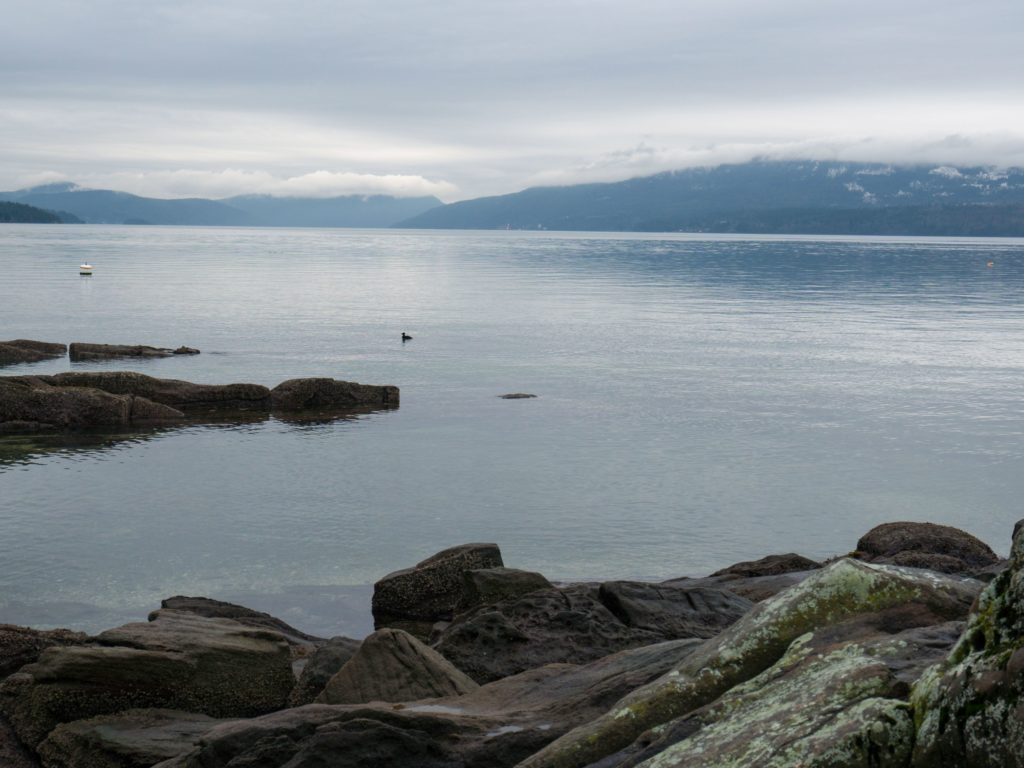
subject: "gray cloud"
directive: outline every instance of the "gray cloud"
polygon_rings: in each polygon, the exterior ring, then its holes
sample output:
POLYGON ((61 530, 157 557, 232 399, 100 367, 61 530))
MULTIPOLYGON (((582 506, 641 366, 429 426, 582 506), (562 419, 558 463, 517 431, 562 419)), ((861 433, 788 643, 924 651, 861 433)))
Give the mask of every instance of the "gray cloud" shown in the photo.
POLYGON ((841 159, 1020 164, 1024 137, 1024 55, 1016 39, 1024 19, 1020 2, 932 0, 837 2, 833 0, 703 0, 686 2, 589 0, 482 2, 363 1, 157 0, 36 1, 8 7, 0 38, 0 188, 48 175, 100 183, 120 181, 148 194, 200 194, 262 179, 263 187, 347 191, 438 189, 446 199, 516 190, 527 184, 615 179, 674 167, 814 152, 841 159))

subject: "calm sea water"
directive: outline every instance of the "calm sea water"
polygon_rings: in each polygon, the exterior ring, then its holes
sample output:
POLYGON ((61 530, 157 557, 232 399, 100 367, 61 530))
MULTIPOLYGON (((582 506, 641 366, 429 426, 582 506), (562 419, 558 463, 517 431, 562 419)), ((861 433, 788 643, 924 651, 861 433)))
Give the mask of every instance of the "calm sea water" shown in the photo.
POLYGON ((704 573, 741 559, 794 550, 816 558, 847 552, 872 525, 890 520, 928 520, 967 528, 1005 555, 1024 489, 1024 240, 903 240, 5 225, 0 228, 0 338, 196 346, 200 357, 73 365, 66 360, 6 368, 6 374, 128 368, 155 376, 213 383, 248 381, 272 386, 289 377, 323 376, 401 387, 401 409, 326 423, 214 425, 92 439, 0 439, 0 621, 97 629, 141 618, 164 596, 181 593, 240 600, 315 632, 359 634, 369 630, 368 585, 382 575, 461 541, 497 541, 508 565, 541 571, 553 578, 666 578, 704 573), (500 393, 537 393, 534 400, 501 400, 500 393), (97 267, 91 279, 76 274, 85 259, 97 267))

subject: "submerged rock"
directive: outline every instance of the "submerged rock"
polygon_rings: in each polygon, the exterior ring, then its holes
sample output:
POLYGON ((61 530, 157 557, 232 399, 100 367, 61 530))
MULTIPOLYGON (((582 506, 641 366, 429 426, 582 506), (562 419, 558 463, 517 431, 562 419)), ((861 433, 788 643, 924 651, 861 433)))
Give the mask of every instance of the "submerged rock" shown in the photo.
POLYGON ((11 721, 19 736, 29 745, 37 745, 58 724, 135 708, 179 709, 220 717, 251 716, 283 707, 294 683, 288 644, 278 632, 247 627, 233 620, 206 618, 183 612, 163 610, 149 623, 131 624, 99 634, 92 645, 47 648, 35 663, 27 665, 0 684, 0 709, 11 721))
POLYGON ((539 397, 535 394, 525 393, 509 393, 497 396, 501 399, 511 400, 516 399, 531 399, 539 397))
POLYGON ((976 570, 991 566, 999 562, 999 557, 985 544, 975 537, 963 531, 952 527, 930 523, 908 522, 894 522, 876 526, 857 542, 858 556, 867 561, 927 569, 947 573, 967 575, 976 570))
POLYGON ((452 620, 458 606, 465 598, 465 573, 472 570, 500 567, 504 565, 498 545, 491 543, 475 543, 461 545, 444 550, 409 568, 391 573, 379 580, 374 586, 372 610, 376 630, 388 627, 402 629, 422 640, 429 639, 434 622, 452 620))
POLYGON ((23 339, 16 339, 7 341, 0 341, 0 365, 36 362, 65 356, 68 350, 67 346, 62 344, 23 339))
POLYGON ((70 344, 68 351, 71 361, 100 360, 127 357, 147 358, 162 357, 168 357, 181 354, 199 354, 199 350, 184 346, 174 349, 148 346, 144 345, 116 345, 75 342, 70 344))
POLYGON ((996 576, 979 597, 962 638, 946 660, 932 668, 916 683, 912 694, 917 732, 913 763, 916 768, 1019 768, 1024 765, 1024 532, 1016 527, 1009 569, 996 576))
POLYGON ((662 726, 707 705, 730 689, 761 674, 781 659, 792 642, 803 634, 863 617, 875 631, 894 632, 963 618, 981 585, 975 581, 887 566, 878 566, 842 559, 814 573, 798 585, 763 602, 715 638, 708 640, 672 672, 626 696, 605 715, 572 731, 522 763, 522 768, 582 768, 628 748, 647 729, 662 726))
POLYGON ((318 703, 335 704, 360 704, 374 701, 403 702, 465 694, 477 688, 477 684, 442 656, 407 633, 397 629, 382 629, 367 637, 353 656, 329 681, 317 699, 318 703))

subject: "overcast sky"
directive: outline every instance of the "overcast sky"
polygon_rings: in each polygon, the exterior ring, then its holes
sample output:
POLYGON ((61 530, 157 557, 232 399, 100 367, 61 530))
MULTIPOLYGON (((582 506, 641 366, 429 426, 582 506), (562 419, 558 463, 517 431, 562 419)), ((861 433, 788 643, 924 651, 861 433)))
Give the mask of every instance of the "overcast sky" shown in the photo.
POLYGON ((161 197, 230 195, 251 192, 324 195, 354 193, 435 194, 446 201, 516 191, 530 185, 621 179, 674 168, 769 157, 1024 166, 1024 1, 987 0, 465 0, 0 0, 0 190, 60 179, 161 197))

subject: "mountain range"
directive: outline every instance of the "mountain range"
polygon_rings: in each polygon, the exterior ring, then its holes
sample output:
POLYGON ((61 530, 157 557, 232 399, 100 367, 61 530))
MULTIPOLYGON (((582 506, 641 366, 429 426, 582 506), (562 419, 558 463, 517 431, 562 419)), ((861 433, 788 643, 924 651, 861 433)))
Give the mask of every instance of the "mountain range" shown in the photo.
POLYGON ((530 188, 516 193, 443 204, 435 197, 399 198, 381 195, 304 198, 246 195, 220 199, 153 199, 116 191, 87 189, 65 182, 0 194, 0 200, 52 210, 63 220, 93 223, 322 227, 401 227, 406 228, 775 233, 1024 236, 1024 169, 804 161, 756 161, 747 163, 667 172, 618 182, 530 188))
POLYGON ((216 200, 200 198, 168 199, 149 198, 111 190, 87 189, 71 183, 57 183, 10 192, 0 192, 0 200, 24 204, 51 211, 68 213, 87 223, 116 224, 137 224, 250 226, 351 227, 387 227, 440 205, 441 201, 434 197, 399 198, 381 195, 355 195, 326 198, 301 198, 248 195, 216 200))
POLYGON ((619 182, 531 188, 514 194, 468 200, 435 208, 399 224, 403 227, 440 228, 619 231, 670 231, 892 234, 965 234, 1024 235, 1024 170, 938 166, 898 166, 870 163, 788 161, 748 163, 668 172, 619 182))

